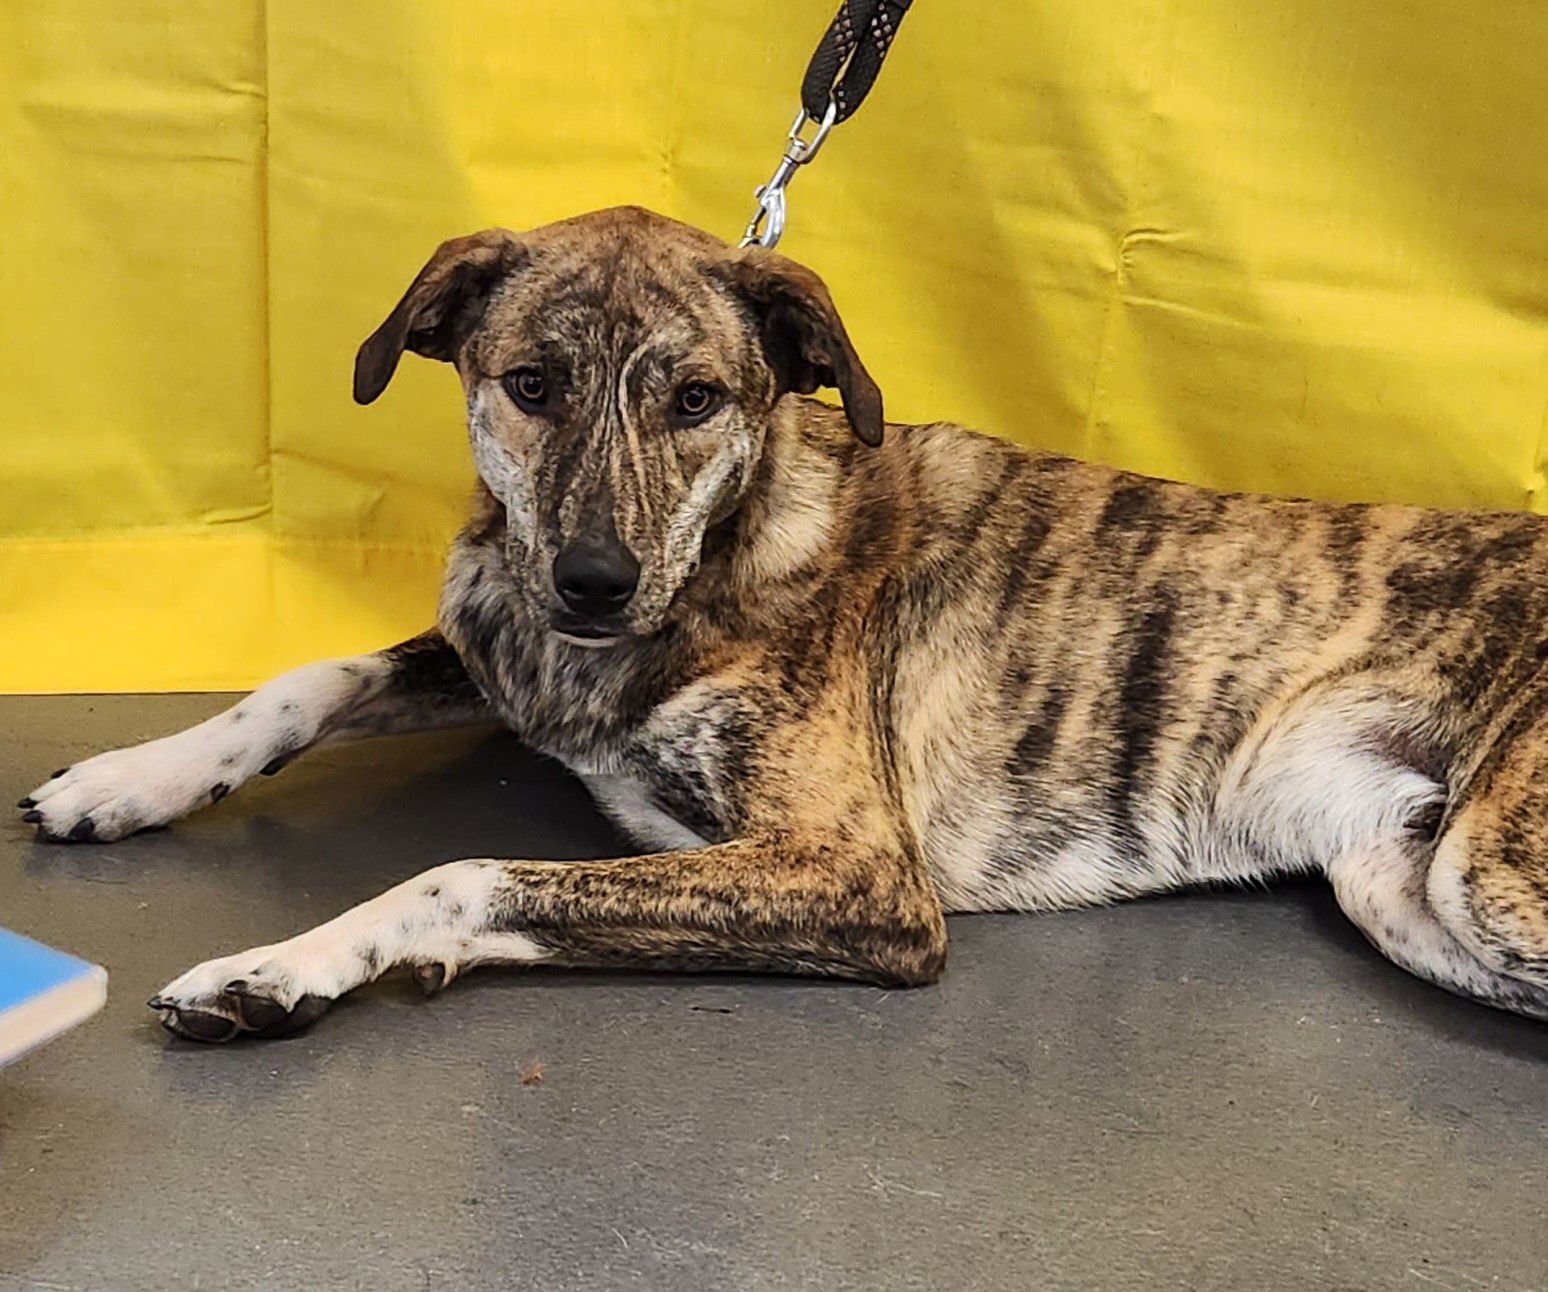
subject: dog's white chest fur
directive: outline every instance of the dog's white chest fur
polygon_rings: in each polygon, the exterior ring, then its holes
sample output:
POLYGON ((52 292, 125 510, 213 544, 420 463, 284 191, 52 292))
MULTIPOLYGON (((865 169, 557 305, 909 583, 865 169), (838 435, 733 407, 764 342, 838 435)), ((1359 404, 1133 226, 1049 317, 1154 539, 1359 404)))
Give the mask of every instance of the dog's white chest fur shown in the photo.
POLYGON ((633 777, 615 774, 593 774, 574 768, 599 807, 617 827, 643 847, 657 851, 707 847, 708 840, 663 810, 654 800, 647 786, 633 777))

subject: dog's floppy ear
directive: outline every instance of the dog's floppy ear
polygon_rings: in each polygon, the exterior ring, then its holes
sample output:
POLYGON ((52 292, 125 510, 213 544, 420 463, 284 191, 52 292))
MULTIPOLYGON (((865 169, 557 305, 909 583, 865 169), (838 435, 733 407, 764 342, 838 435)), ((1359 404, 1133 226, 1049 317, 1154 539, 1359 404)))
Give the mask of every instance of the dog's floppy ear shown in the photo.
POLYGON ((751 306, 760 323, 765 354, 783 388, 808 395, 820 386, 838 388, 848 421, 856 436, 867 445, 878 446, 883 439, 884 417, 881 392, 860 361, 824 283, 812 270, 762 247, 752 247, 730 263, 730 276, 737 290, 751 306))
POLYGON ((482 313, 491 291, 505 276, 524 265, 527 253, 516 235, 497 228, 443 242, 384 321, 358 349, 354 371, 353 394, 357 403, 369 404, 387 387, 404 349, 437 360, 452 361, 460 344, 482 313))

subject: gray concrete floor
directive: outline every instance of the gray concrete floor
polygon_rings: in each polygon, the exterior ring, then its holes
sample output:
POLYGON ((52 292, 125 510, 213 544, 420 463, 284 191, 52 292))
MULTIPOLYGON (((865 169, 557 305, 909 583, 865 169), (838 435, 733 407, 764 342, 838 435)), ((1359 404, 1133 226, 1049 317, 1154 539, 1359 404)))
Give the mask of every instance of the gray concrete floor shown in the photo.
MULTIPOLYGON (((103 962, 112 974, 108 1007, 92 1023, 0 1073, 0 1288, 569 1289, 1310 1289, 1512 1289, 1548 1287, 1548 1029, 1455 1000, 1407 977, 1368 950, 1317 884, 1262 894, 1201 895, 1056 916, 956 918, 945 981, 915 993, 768 979, 478 972, 429 1002, 395 978, 358 993, 297 1039, 206 1049, 166 1037, 141 1001, 192 962, 290 934, 433 863, 462 855, 599 856, 619 848, 575 784, 497 733, 476 731, 372 742, 317 754, 173 829, 98 848, 37 845, 19 821, 0 830, 0 921, 103 962), (534 1059, 544 1066, 540 1085, 519 1080, 534 1059)), ((159 735, 220 708, 218 696, 0 700, 0 786, 14 799, 50 770, 97 749, 159 735)))

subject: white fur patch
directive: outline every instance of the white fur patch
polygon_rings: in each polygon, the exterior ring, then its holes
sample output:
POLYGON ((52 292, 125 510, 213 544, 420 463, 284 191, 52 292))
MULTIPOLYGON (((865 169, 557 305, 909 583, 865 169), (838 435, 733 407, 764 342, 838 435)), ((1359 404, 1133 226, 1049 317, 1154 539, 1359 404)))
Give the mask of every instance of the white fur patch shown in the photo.
MULTIPOLYGON (((1380 733, 1404 726, 1409 717, 1387 697, 1313 693, 1258 733, 1250 733, 1226 767, 1216 794, 1209 828, 1224 829, 1228 841, 1242 834, 1252 839, 1261 851, 1282 860, 1286 869, 1323 867, 1376 841, 1396 837, 1419 810, 1444 800, 1445 787, 1382 751, 1376 742, 1380 733)), ((1261 877, 1264 868, 1226 847, 1197 878, 1232 881, 1261 877)), ((1198 840, 1193 851, 1206 851, 1214 841, 1198 840)))
POLYGON ((494 416, 489 404, 491 396, 488 385, 481 384, 470 393, 466 407, 470 441, 475 468, 486 486, 505 507, 510 524, 521 534, 531 535, 536 529, 536 509, 529 476, 521 455, 505 444, 494 430, 494 416))
POLYGON ((650 851, 692 850, 708 847, 709 841, 665 812, 653 802, 644 786, 634 778, 618 775, 580 773, 581 778, 600 809, 637 844, 650 851))
POLYGON ((694 479, 684 500, 671 517, 663 544, 663 575, 666 586, 674 589, 680 586, 697 566, 707 525, 712 514, 729 492, 739 487, 738 474, 744 467, 748 449, 742 438, 731 438, 716 453, 694 479))

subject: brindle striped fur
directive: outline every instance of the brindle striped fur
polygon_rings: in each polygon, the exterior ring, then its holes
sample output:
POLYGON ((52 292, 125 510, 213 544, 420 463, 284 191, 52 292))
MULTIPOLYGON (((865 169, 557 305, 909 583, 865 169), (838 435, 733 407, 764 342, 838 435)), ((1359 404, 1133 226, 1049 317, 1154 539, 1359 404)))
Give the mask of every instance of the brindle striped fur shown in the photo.
POLYGON ((478 862, 479 908, 446 916, 440 878, 376 899, 426 925, 456 924, 453 950, 343 949, 364 964, 308 979, 281 943, 236 986, 220 984, 241 958, 186 975, 155 1002, 172 1028, 210 1039, 267 1027, 406 959, 434 985, 475 961, 785 970, 912 985, 933 981, 946 959, 945 910, 1041 910, 1306 870, 1327 873, 1346 912, 1390 959, 1448 989, 1548 1018, 1548 527, 1530 514, 1471 515, 1221 494, 1088 465, 941 424, 881 428, 880 401, 821 285, 809 271, 634 209, 599 213, 519 236, 494 231, 445 245, 359 357, 357 397, 379 395, 404 347, 457 363, 484 485, 449 561, 438 631, 375 658, 381 681, 328 707, 316 734, 423 724, 427 692, 469 713, 464 672, 511 730, 571 766, 651 856, 597 863, 478 862), (605 649, 588 649, 552 632, 554 554, 562 543, 601 527, 628 544, 644 571, 625 635, 605 649), (674 428, 666 411, 676 384, 692 376, 724 385, 726 408, 697 429, 674 428), (521 363, 542 363, 565 395, 545 416, 521 414, 498 380, 521 363), (819 383, 839 386, 846 412, 806 397, 819 383))

